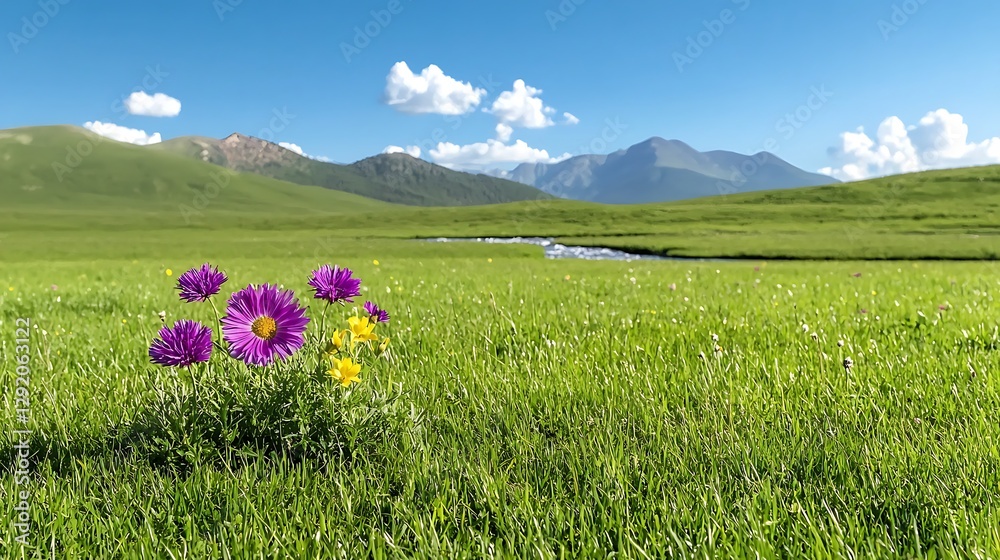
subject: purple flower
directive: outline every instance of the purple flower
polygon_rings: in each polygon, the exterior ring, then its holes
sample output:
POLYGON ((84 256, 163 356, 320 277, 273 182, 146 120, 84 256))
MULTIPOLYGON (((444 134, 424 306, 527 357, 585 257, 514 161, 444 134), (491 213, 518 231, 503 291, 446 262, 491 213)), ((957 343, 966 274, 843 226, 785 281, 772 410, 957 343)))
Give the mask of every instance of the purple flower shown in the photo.
POLYGON ((208 361, 210 357, 212 348, 212 330, 208 327, 194 321, 186 320, 180 320, 171 327, 162 327, 158 334, 159 338, 153 341, 149 349, 149 355, 152 362, 162 366, 171 367, 186 367, 195 363, 208 361))
POLYGON ((364 305, 365 310, 376 323, 382 323, 380 322, 388 323, 390 318, 388 312, 380 308, 375 304, 367 300, 364 305))
POLYGON ((321 299, 331 303, 353 302, 353 298, 359 296, 361 280, 353 277, 350 269, 337 266, 324 265, 312 273, 312 277, 308 283, 315 291, 314 299, 321 299))
POLYGON ((229 345, 230 355, 250 365, 263 366, 270 364, 277 358, 286 359, 304 345, 304 333, 309 320, 305 315, 305 309, 299 306, 292 291, 280 290, 275 286, 265 284, 257 287, 251 285, 233 294, 228 301, 226 315, 221 319, 223 336, 229 345))
POLYGON ((179 297, 186 302, 203 302, 219 292, 221 287, 228 279, 225 274, 205 263, 200 268, 193 268, 180 275, 177 281, 177 288, 180 292, 179 297))

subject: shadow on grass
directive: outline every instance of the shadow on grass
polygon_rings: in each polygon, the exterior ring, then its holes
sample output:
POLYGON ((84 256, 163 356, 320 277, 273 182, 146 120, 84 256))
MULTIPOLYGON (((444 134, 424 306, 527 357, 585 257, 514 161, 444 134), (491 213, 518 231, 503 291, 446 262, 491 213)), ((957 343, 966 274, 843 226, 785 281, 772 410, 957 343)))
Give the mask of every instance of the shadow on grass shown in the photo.
MULTIPOLYGON (((184 474, 196 467, 210 466, 222 470, 234 470, 258 461, 299 463, 310 462, 323 469, 332 464, 348 467, 360 462, 371 468, 383 467, 402 453, 420 421, 408 406, 403 405, 400 394, 385 394, 363 388, 352 393, 310 374, 291 372, 268 377, 217 379, 201 384, 196 390, 184 385, 158 389, 131 419, 109 425, 97 434, 71 434, 60 439, 46 437, 46 430, 36 430, 29 441, 33 464, 47 463, 57 475, 66 472, 81 457, 145 462, 157 470, 184 474)), ((17 451, 11 441, 4 451, 9 457, 17 451)))

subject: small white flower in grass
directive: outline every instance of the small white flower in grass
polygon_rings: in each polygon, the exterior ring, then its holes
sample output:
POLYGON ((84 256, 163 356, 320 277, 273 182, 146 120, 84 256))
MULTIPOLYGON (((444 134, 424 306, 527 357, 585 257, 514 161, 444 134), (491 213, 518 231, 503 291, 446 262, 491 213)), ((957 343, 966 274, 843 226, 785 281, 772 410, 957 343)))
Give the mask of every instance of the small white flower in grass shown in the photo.
POLYGON ((809 331, 809 327, 807 324, 803 324, 802 327, 803 332, 806 333, 809 331))
POLYGON ((843 347, 845 344, 846 343, 842 340, 838 340, 837 342, 837 346, 839 347, 843 347))
POLYGON ((718 342, 719 338, 719 337, 717 334, 713 333, 711 335, 711 340, 714 342, 718 342))
POLYGON ((813 340, 815 341, 818 340, 818 333, 814 332, 810 335, 812 339, 813 340))
POLYGON ((853 366, 854 364, 853 360, 849 357, 848 357, 844 359, 843 364, 844 369, 849 372, 853 366))

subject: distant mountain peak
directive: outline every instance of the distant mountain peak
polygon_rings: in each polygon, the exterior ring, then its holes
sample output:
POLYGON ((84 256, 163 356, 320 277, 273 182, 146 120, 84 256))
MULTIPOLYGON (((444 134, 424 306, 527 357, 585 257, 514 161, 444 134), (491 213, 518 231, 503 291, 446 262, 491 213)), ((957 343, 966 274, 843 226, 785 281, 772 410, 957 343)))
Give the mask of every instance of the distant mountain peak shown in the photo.
POLYGON ((788 188, 836 183, 835 179, 801 170, 768 152, 759 152, 751 156, 721 150, 701 152, 680 140, 654 136, 637 144, 607 155, 580 155, 555 164, 522 164, 511 172, 510 177, 558 196, 598 202, 627 203, 660 202, 716 195, 724 193, 788 188))

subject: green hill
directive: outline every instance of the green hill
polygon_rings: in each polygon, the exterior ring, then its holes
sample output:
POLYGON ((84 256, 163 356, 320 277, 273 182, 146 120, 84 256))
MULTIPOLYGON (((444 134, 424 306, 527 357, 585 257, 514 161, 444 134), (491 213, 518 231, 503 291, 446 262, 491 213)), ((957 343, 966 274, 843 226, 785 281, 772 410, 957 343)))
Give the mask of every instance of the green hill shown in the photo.
POLYGON ((454 171, 402 154, 384 154, 368 158, 351 165, 340 165, 311 159, 264 140, 239 134, 233 134, 222 140, 199 137, 181 137, 150 146, 150 150, 167 151, 219 165, 238 171, 256 174, 303 185, 314 185, 399 204, 419 206, 464 206, 552 198, 533 187, 497 178, 454 171))
POLYGON ((174 221, 182 225, 208 225, 215 219, 273 213, 311 215, 382 210, 393 205, 356 195, 315 187, 303 186, 250 174, 237 173, 211 164, 174 154, 110 140, 77 127, 51 126, 0 131, 0 195, 5 200, 0 211, 8 228, 19 215, 50 216, 54 224, 60 215, 72 216, 74 221, 90 216, 107 217, 129 221, 141 220, 174 221))

